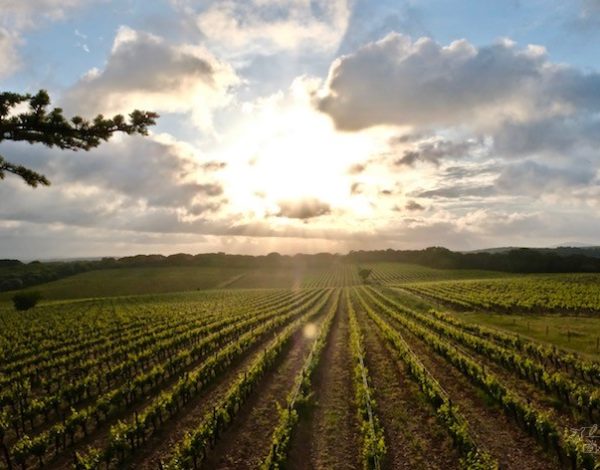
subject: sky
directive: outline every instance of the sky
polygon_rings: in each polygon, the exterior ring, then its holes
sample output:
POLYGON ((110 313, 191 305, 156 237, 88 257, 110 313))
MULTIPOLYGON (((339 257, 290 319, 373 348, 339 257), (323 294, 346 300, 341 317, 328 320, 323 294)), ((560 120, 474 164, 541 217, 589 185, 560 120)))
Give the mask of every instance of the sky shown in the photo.
POLYGON ((34 93, 43 88, 67 115, 126 114, 136 109, 159 112, 160 118, 147 137, 115 135, 111 141, 89 152, 73 152, 7 141, 0 142, 0 156, 45 174, 53 185, 33 189, 11 174, 0 182, 0 257, 22 259, 214 252, 255 254, 417 248, 442 245, 459 251, 499 246, 551 246, 576 243, 600 245, 600 0, 513 0, 459 1, 433 0, 0 0, 0 90, 34 93))

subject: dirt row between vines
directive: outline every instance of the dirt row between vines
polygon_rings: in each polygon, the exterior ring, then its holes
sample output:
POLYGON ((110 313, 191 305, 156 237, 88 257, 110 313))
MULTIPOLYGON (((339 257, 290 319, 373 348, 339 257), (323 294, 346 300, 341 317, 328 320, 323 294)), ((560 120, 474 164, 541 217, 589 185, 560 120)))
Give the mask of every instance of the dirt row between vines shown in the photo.
MULTIPOLYGON (((202 467, 213 470, 255 469, 269 452, 272 434, 279 419, 278 406, 284 406, 287 396, 294 384, 296 376, 300 371, 315 339, 308 336, 305 328, 301 328, 291 339, 291 343, 275 368, 264 377, 234 418, 232 425, 221 436, 214 448, 209 451, 207 458, 202 467)), ((324 313, 320 313, 318 319, 312 321, 319 330, 324 318, 324 313)), ((329 302, 323 311, 329 307, 329 302)))
POLYGON ((384 428, 388 457, 384 467, 388 469, 413 469, 417 468, 440 469, 459 468, 459 456, 453 447, 449 434, 437 420, 432 407, 427 403, 414 380, 409 376, 405 367, 388 347, 377 326, 355 303, 360 327, 364 336, 365 360, 373 383, 376 412, 384 428))
MULTIPOLYGON (((175 442, 191 427, 201 418, 206 409, 203 404, 211 408, 215 398, 226 391, 228 387, 249 365, 253 360, 286 325, 282 325, 275 329, 231 364, 227 370, 223 373, 205 390, 200 393, 181 409, 178 414, 170 418, 160 430, 143 444, 141 448, 137 450, 130 460, 135 463, 130 465, 126 463, 124 468, 158 468, 159 460, 168 456, 171 445, 175 442), (138 453, 143 461, 137 467, 138 453)), ((131 419, 135 412, 140 412, 154 400, 161 392, 170 390, 185 372, 191 373, 202 367, 208 357, 204 357, 185 368, 180 374, 168 380, 156 389, 152 390, 144 399, 135 405, 124 410, 91 432, 88 436, 71 447, 54 461, 49 462, 48 468, 67 470, 72 468, 73 456, 76 451, 84 451, 89 447, 103 448, 108 442, 108 430, 119 420, 131 419)))
POLYGON ((361 469, 360 458, 361 441, 354 399, 353 378, 352 380, 353 364, 350 351, 348 315, 345 303, 340 300, 339 308, 331 328, 328 342, 323 352, 313 383, 313 395, 311 404, 301 417, 291 441, 289 458, 286 466, 287 470, 311 470, 330 469, 357 470, 361 469))
MULTIPOLYGON (((495 375, 517 396, 524 401, 530 403, 539 409, 547 412, 552 416, 554 420, 569 428, 575 428, 592 425, 592 424, 587 416, 578 415, 570 408, 564 404, 562 400, 550 391, 544 391, 506 366, 499 364, 491 359, 483 353, 476 351, 461 344, 457 341, 449 340, 456 349, 476 362, 495 375)), ((401 303, 401 299, 392 296, 385 293, 381 293, 386 297, 401 303)), ((502 344, 497 346, 505 348, 502 344)), ((391 304, 388 305, 393 308, 391 304)))
POLYGON ((399 332, 432 375, 436 378, 469 423, 471 430, 479 444, 496 458, 503 469, 511 469, 546 470, 560 468, 560 464, 555 456, 545 451, 539 443, 518 426, 515 422, 508 418, 500 407, 483 391, 474 385, 459 371, 423 341, 415 336, 397 322, 384 315, 383 318, 395 329, 399 332))

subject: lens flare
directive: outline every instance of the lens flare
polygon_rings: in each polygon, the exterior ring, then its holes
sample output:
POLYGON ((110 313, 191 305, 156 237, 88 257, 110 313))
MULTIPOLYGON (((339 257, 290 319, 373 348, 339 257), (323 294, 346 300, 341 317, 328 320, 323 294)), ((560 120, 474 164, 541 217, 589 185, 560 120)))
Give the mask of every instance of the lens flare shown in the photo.
POLYGON ((303 329, 303 333, 306 338, 311 339, 315 338, 317 333, 317 327, 316 325, 312 323, 308 323, 303 329))

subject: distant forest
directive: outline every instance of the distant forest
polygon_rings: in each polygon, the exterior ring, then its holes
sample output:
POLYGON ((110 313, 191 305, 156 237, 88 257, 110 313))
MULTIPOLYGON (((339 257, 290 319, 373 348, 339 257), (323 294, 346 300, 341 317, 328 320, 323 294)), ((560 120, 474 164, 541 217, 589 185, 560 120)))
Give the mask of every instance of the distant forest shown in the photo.
POLYGON ((319 267, 340 263, 361 264, 377 262, 399 262, 416 264, 439 269, 475 269, 522 273, 600 272, 600 248, 568 248, 545 249, 512 248, 464 253, 451 251, 441 247, 431 247, 423 250, 400 250, 352 251, 345 255, 322 253, 312 255, 300 254, 291 256, 274 253, 265 256, 231 255, 223 253, 214 253, 193 255, 187 254, 177 254, 168 256, 156 255, 141 255, 119 258, 103 258, 99 260, 48 262, 35 261, 27 263, 16 260, 0 260, 0 291, 14 290, 62 278, 91 270, 137 267, 192 266, 208 266, 242 268, 286 268, 319 267))

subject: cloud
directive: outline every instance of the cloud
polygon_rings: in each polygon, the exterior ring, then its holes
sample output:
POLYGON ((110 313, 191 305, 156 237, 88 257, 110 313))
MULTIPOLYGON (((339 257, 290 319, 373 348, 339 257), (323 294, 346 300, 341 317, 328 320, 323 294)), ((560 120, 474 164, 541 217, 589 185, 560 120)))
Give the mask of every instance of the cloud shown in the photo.
POLYGON ((63 19, 70 11, 97 3, 102 0, 38 0, 34 1, 14 0, 2 0, 2 17, 0 20, 0 24, 9 25, 13 28, 20 30, 35 27, 40 21, 45 20, 55 21, 63 19))
POLYGON ((358 182, 353 182, 351 185, 350 189, 350 193, 353 195, 361 194, 362 193, 364 189, 362 184, 358 182))
POLYGON ((506 121, 524 122, 541 117, 570 115, 580 108, 595 112, 600 110, 600 74, 586 74, 567 66, 554 64, 549 61, 544 49, 538 46, 519 48, 512 42, 507 40, 488 46, 478 48, 464 40, 457 40, 444 47, 429 38, 421 38, 415 41, 394 32, 379 41, 366 45, 354 53, 336 59, 331 66, 324 90, 316 101, 318 108, 332 117, 337 127, 344 130, 357 130, 378 125, 391 125, 421 127, 442 126, 466 126, 472 129, 494 129, 506 121))
POLYGON ((316 106, 331 117, 339 129, 354 131, 381 125, 399 127, 403 134, 389 141, 389 149, 381 155, 399 167, 415 167, 418 162, 433 163, 437 168, 425 174, 436 182, 428 189, 409 188, 408 194, 422 198, 435 198, 451 211, 468 204, 472 208, 499 199, 512 204, 519 197, 557 201, 561 197, 564 204, 588 203, 598 185, 597 166, 600 161, 600 73, 585 72, 570 66, 551 62, 543 49, 536 46, 519 47, 508 39, 489 46, 476 47, 464 40, 455 41, 445 47, 428 38, 414 40, 398 34, 390 34, 382 40, 368 44, 354 53, 338 58, 331 66, 326 84, 315 96, 316 106))
POLYGON ((5 78, 18 71, 22 63, 17 47, 23 42, 22 37, 23 33, 34 28, 47 21, 56 21, 64 19, 68 13, 76 9, 87 6, 102 0, 38 0, 34 1, 14 0, 1 0, 0 5, 1 10, 0 21, 0 78, 5 78))
POLYGON ((233 55, 246 54, 271 54, 282 51, 312 50, 310 52, 334 52, 342 39, 347 27, 351 12, 349 0, 266 0, 220 0, 209 2, 208 6, 199 12, 195 9, 192 1, 174 1, 177 7, 184 10, 188 15, 194 15, 197 26, 212 45, 233 55))
POLYGON ((406 210, 411 211, 421 211, 425 210, 425 207, 413 200, 409 200, 405 205, 406 210))
POLYGON ((361 173, 365 171, 366 167, 366 164, 361 164, 357 163, 349 167, 347 173, 351 175, 356 175, 361 173))
POLYGON ((532 161, 526 161, 515 164, 508 165, 504 168, 494 183, 499 191, 503 191, 509 194, 530 195, 538 195, 546 192, 557 195, 566 191, 565 197, 569 194, 570 190, 576 187, 585 187, 591 185, 595 179, 595 170, 587 165, 581 167, 573 165, 563 168, 550 166, 532 161))
POLYGON ((307 199, 284 201, 278 202, 279 210, 276 216, 281 217, 297 219, 308 219, 328 214, 331 212, 330 205, 315 198, 305 198, 307 199))
POLYGON ((512 158, 524 157, 534 155, 542 155, 550 157, 565 157, 572 158, 578 156, 593 157, 597 155, 597 150, 600 145, 600 119, 596 116, 584 112, 573 116, 542 118, 525 123, 507 122, 494 133, 493 150, 496 155, 512 158))
MULTIPOLYGON (((445 158, 461 158, 467 156, 477 144, 474 140, 470 140, 459 142, 455 142, 438 137, 434 137, 414 143, 409 149, 403 151, 403 156, 395 161, 395 165, 402 166, 402 165, 413 166, 417 161, 428 162, 438 165, 440 161, 445 158)), ((392 149, 400 144, 404 147, 405 138, 402 137, 397 140, 393 139, 391 142, 392 149)))
POLYGON ((494 186, 489 185, 475 186, 458 185, 456 186, 449 186, 418 192, 415 195, 422 198, 443 198, 448 199, 472 197, 479 198, 490 196, 496 193, 494 186))
POLYGON ((430 34, 426 27, 423 13, 414 1, 406 0, 400 1, 394 0, 390 1, 386 0, 375 2, 368 0, 356 0, 353 4, 351 19, 339 51, 344 54, 353 52, 364 44, 375 41, 394 31, 400 31, 412 37, 417 37, 430 34))
POLYGON ((200 165, 203 170, 208 171, 217 171, 223 169, 227 166, 227 162, 214 161, 210 161, 200 165))
POLYGON ((600 0, 581 0, 581 4, 579 14, 573 24, 579 28, 584 27, 588 32, 587 28, 599 25, 600 23, 600 0))
POLYGON ((230 88, 238 84, 239 80, 231 66, 219 60, 202 47, 187 45, 171 45, 160 37, 121 26, 116 36, 111 53, 103 70, 92 70, 67 92, 64 101, 64 107, 85 114, 103 113, 107 114, 128 112, 135 108, 171 113, 190 113, 195 124, 202 128, 211 128, 211 110, 227 105, 231 99, 230 88))
POLYGON ((0 27, 0 79, 11 75, 21 67, 21 60, 18 55, 17 46, 19 39, 8 31, 0 27))
POLYGON ((14 201, 0 210, 0 219, 45 223, 58 223, 79 226, 92 226, 117 227, 124 230, 187 231, 192 226, 198 230, 206 216, 213 217, 226 202, 223 185, 206 176, 192 147, 162 135, 147 138, 135 137, 116 138, 91 152, 58 152, 39 146, 33 147, 20 143, 3 143, 3 154, 13 162, 33 168, 45 174, 53 182, 52 186, 41 191, 33 191, 16 178, 7 179, 0 187, 0 197, 14 201), (156 220, 164 222, 163 228, 156 220))

